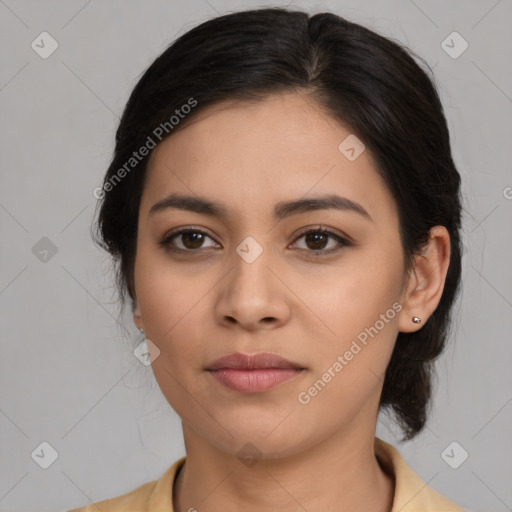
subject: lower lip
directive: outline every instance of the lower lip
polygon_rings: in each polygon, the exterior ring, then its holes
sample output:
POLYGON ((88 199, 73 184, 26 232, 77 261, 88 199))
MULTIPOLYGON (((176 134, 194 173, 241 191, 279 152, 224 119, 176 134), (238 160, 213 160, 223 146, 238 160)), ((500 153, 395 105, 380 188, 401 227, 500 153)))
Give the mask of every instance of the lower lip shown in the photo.
POLYGON ((210 371, 212 375, 218 382, 233 390, 245 393, 254 393, 268 390, 276 386, 281 383, 291 380, 304 371, 300 369, 280 368, 259 369, 249 370, 223 368, 221 369, 210 371))

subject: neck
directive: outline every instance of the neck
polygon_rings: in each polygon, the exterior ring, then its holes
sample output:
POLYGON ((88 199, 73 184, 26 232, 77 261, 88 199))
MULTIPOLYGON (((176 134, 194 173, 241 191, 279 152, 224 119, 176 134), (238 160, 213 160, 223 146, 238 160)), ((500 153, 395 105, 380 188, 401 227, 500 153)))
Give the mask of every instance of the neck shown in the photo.
POLYGON ((283 512, 305 510, 311 512, 325 510, 341 512, 357 510, 365 510, 369 512, 389 512, 392 507, 394 488, 393 478, 383 471, 374 453, 374 432, 341 432, 320 444, 290 456, 276 459, 262 458, 250 467, 243 464, 236 455, 222 451, 198 437, 196 433, 184 425, 183 429, 187 453, 187 459, 176 480, 173 499, 175 512, 194 510, 205 512, 220 510, 231 512, 242 510, 249 512, 262 512, 279 510, 283 512))

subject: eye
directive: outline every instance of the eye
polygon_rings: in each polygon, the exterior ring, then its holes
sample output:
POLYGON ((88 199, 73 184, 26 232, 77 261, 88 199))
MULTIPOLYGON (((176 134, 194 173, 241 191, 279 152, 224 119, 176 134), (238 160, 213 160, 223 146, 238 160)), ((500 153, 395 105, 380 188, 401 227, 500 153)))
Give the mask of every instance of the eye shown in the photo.
POLYGON ((325 228, 312 228, 301 234, 296 240, 295 244, 304 237, 305 247, 299 247, 299 249, 308 251, 308 252, 313 253, 322 254, 335 252, 346 246, 353 245, 347 239, 325 228), (329 239, 333 242, 329 248, 329 239))
MULTIPOLYGON (((206 232, 195 228, 184 228, 170 232, 166 235, 163 240, 159 242, 159 245, 168 249, 169 250, 179 252, 199 252, 200 249, 204 249, 203 243, 208 239, 213 240, 206 232), (175 244, 175 240, 179 240, 179 244, 175 244)), ((211 245, 207 247, 213 247, 211 245)))
MULTIPOLYGON (((200 252, 204 249, 210 247, 215 247, 215 241, 204 231, 200 229, 188 227, 189 228, 182 228, 169 232, 158 244, 170 251, 181 253, 188 252, 200 252), (203 245, 208 238, 214 243, 207 246, 203 245)), ((315 256, 339 251, 344 247, 352 245, 349 240, 327 229, 319 227, 306 230, 295 239, 294 246, 300 239, 304 238, 306 247, 298 247, 298 249, 306 251, 315 256), (329 247, 329 238, 331 241, 331 247, 329 247)))

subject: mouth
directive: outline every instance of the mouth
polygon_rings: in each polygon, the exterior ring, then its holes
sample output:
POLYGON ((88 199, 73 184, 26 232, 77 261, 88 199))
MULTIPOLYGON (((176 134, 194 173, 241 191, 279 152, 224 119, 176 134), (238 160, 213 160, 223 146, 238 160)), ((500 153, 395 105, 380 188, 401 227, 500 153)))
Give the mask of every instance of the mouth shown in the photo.
POLYGON ((254 393, 266 391, 282 383, 292 380, 307 370, 298 363, 290 361, 271 353, 262 353, 251 355, 236 353, 217 360, 210 364, 206 369, 217 382, 233 390, 244 393, 254 393))

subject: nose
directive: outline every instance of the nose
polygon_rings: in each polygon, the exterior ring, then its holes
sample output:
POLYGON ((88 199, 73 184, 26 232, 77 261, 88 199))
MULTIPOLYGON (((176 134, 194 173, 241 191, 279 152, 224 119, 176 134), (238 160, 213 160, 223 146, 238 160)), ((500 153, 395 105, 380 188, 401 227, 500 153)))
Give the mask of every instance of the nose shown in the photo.
POLYGON ((233 256, 231 269, 220 283, 217 289, 218 294, 215 307, 215 312, 218 322, 225 326, 233 327, 235 325, 242 329, 252 331, 260 329, 269 330, 285 324, 290 319, 290 291, 285 285, 280 277, 278 267, 269 256, 270 251, 264 250, 253 262, 246 261, 235 252, 233 256))

